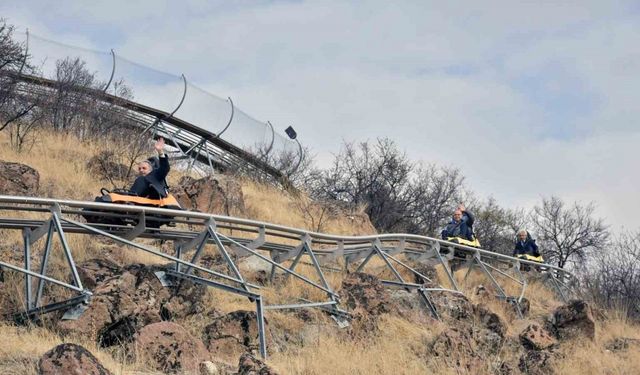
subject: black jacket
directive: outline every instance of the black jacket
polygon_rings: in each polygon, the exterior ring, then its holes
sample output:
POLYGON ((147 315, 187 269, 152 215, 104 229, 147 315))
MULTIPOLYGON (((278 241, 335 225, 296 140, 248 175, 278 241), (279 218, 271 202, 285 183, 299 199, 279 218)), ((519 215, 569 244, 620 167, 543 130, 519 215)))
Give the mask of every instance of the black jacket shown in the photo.
POLYGON ((514 256, 523 254, 527 254, 535 257, 540 256, 536 242, 535 244, 535 239, 532 238, 528 232, 527 237, 525 241, 521 241, 517 238, 516 241, 515 246, 513 254, 514 256))
POLYGON ((136 178, 130 190, 132 192, 141 197, 145 197, 155 199, 163 198, 167 197, 167 186, 165 182, 165 179, 169 172, 170 167, 167 155, 158 158, 159 162, 147 176, 140 176, 136 178))
POLYGON ((473 229, 474 217, 470 211, 464 211, 461 218, 460 222, 456 222, 453 220, 445 227, 441 233, 443 239, 447 239, 449 237, 459 237, 470 241, 474 241, 473 229))

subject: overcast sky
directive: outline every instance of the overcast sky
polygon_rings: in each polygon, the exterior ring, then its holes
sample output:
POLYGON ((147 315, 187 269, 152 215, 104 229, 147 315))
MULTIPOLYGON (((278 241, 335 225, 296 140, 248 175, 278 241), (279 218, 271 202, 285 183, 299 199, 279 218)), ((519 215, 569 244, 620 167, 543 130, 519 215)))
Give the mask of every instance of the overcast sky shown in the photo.
POLYGON ((390 137, 415 160, 459 167, 467 178, 467 184, 482 197, 494 196, 505 207, 530 207, 544 196, 556 195, 568 201, 597 202, 599 215, 615 228, 640 229, 640 167, 640 2, 581 1, 505 2, 379 1, 366 2, 278 1, 202 1, 169 2, 163 7, 160 1, 1 1, 0 16, 21 29, 64 43, 106 51, 112 48, 129 59, 174 74, 184 73, 190 81, 221 97, 231 96, 239 107, 259 120, 269 120, 280 130, 293 123, 303 144, 311 146, 322 164, 328 162, 344 141, 372 140, 378 137, 390 137))

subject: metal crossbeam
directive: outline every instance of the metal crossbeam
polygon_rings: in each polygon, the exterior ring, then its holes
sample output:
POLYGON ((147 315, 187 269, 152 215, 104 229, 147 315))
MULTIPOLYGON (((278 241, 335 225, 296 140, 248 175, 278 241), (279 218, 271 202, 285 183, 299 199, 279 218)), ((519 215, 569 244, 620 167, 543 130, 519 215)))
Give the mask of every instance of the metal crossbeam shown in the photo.
MULTIPOLYGON (((396 280, 380 280, 385 286, 402 288, 415 293, 435 319, 440 317, 430 297, 430 292, 462 294, 447 261, 457 252, 469 257, 467 275, 474 267, 479 269, 490 279, 501 298, 509 299, 501 282, 513 282, 521 287, 519 296, 513 297, 518 307, 525 295, 527 279, 520 269, 520 265, 541 266, 535 263, 423 236, 403 234, 389 234, 365 236, 338 236, 312 232, 258 221, 194 212, 98 203, 0 195, 0 228, 23 231, 24 263, 21 267, 1 261, 0 266, 25 275, 25 311, 19 314, 30 319, 47 312, 79 305, 87 301, 90 292, 82 285, 66 234, 100 235, 125 245, 136 251, 144 251, 176 264, 165 272, 167 276, 191 281, 248 298, 255 303, 260 335, 260 354, 266 356, 266 345, 264 328, 264 311, 315 308, 326 311, 342 325, 350 316, 348 312, 340 309, 338 293, 332 289, 325 277, 322 265, 344 258, 346 266, 362 259, 356 268, 363 272, 374 257, 380 258, 396 280), (236 257, 254 257, 270 265, 273 272, 279 271, 325 293, 328 301, 310 301, 298 297, 295 303, 273 304, 265 303, 260 287, 250 283, 237 266, 236 257), (440 286, 430 287, 405 281, 400 271, 407 271, 425 281, 434 282, 401 259, 407 258, 419 263, 441 264, 452 288, 440 286), (72 279, 71 283, 46 275, 54 238, 59 240, 72 279), (125 218, 138 221, 135 226, 119 226, 96 224, 85 224, 70 218, 81 213, 86 209, 97 218, 125 218), (215 247, 227 266, 229 275, 198 265, 208 244, 215 247), (46 298, 44 284, 48 282, 81 294, 68 300, 41 305, 46 298), (175 256, 135 241, 140 238, 161 239, 165 241, 172 241, 176 252, 175 256), (147 228, 149 215, 171 217, 160 224, 172 222, 184 224, 190 229, 164 228, 147 228), (318 282, 295 271, 305 254, 309 258, 318 282), (38 271, 32 270, 33 248, 41 238, 45 238, 38 271), (19 219, 1 216, 5 210, 28 212, 32 215, 48 216, 37 219, 19 219), (243 237, 237 238, 220 233, 221 229, 242 233, 243 237), (515 275, 501 268, 508 263, 515 275), (441 247, 447 250, 447 255, 441 254, 441 247), (264 250, 270 252, 270 257, 263 255, 264 250), (190 259, 183 259, 192 251, 190 259), (292 244, 292 239, 298 239, 297 244, 292 244), (291 261, 288 267, 281 263, 291 261), (33 285, 33 278, 37 279, 37 285, 33 285)), ((568 272, 552 265, 544 265, 548 284, 566 301, 571 293, 570 281, 573 276, 568 272)))

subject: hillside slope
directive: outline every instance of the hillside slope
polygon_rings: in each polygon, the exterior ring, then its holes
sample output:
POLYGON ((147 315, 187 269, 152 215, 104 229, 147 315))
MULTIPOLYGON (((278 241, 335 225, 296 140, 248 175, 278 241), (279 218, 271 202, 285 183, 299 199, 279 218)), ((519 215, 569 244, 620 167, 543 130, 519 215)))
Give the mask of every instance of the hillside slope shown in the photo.
MULTIPOLYGON (((376 277, 360 274, 346 274, 336 268, 327 270, 328 281, 343 298, 343 302, 355 316, 350 328, 340 330, 330 317, 316 310, 291 312, 269 311, 266 316, 268 327, 269 364, 275 372, 283 374, 404 374, 432 373, 455 374, 640 374, 640 328, 615 311, 600 311, 594 306, 577 304, 566 306, 545 286, 532 278, 527 292, 530 308, 525 319, 518 319, 511 305, 496 298, 489 281, 479 274, 472 274, 465 284, 465 298, 439 293, 433 298, 444 319, 435 321, 411 293, 383 288, 376 277)), ((145 329, 154 324, 176 323, 195 341, 201 340, 206 346, 204 356, 226 372, 243 372, 238 360, 242 352, 256 349, 255 334, 250 313, 255 305, 246 299, 220 291, 189 286, 179 293, 162 288, 154 278, 146 276, 151 267, 162 267, 163 261, 145 254, 134 253, 111 242, 70 235, 75 258, 85 273, 93 275, 102 272, 109 277, 94 278, 96 294, 103 292, 111 298, 118 298, 120 304, 101 302, 110 309, 107 319, 115 320, 116 315, 147 320, 134 322, 145 329), (229 334, 216 336, 212 330, 216 327, 229 334), (130 309, 122 301, 132 297, 130 309)), ((39 358, 56 345, 71 342, 84 346, 113 374, 160 374, 158 363, 167 360, 141 354, 152 342, 139 347, 143 334, 137 331, 127 340, 105 343, 105 332, 92 325, 99 318, 84 326, 80 323, 60 324, 58 316, 51 316, 36 325, 19 326, 6 319, 0 325, 0 374, 27 374, 40 372, 39 358)), ((41 175, 37 195, 65 199, 92 200, 101 186, 111 187, 86 165, 91 158, 104 152, 100 144, 83 143, 71 135, 43 134, 29 153, 13 153, 4 133, 0 133, 0 161, 28 164, 41 175)), ((346 212, 337 208, 328 209, 269 186, 227 176, 219 178, 234 181, 241 186, 243 208, 226 212, 257 220, 337 234, 359 235, 376 233, 363 212, 346 212)), ((0 288, 0 311, 7 314, 23 304, 23 280, 13 273, 4 270, 0 288)), ((0 258, 18 263, 22 257, 19 231, 0 230, 0 258)), ((286 280, 280 284, 266 284, 263 292, 278 299, 301 292, 299 285, 286 280)), ((184 364, 173 372, 183 373, 196 372, 199 363, 184 364)), ((382 262, 373 262, 367 272, 377 276, 384 274, 382 262)), ((177 186, 184 174, 174 167, 169 183, 177 186)), ((260 271, 243 262, 244 270, 257 280, 260 271)), ((313 268, 303 261, 300 271, 311 276, 313 268)), ((461 283, 465 272, 460 271, 455 275, 461 283)), ((54 259, 53 266, 62 264, 62 259, 54 259)))

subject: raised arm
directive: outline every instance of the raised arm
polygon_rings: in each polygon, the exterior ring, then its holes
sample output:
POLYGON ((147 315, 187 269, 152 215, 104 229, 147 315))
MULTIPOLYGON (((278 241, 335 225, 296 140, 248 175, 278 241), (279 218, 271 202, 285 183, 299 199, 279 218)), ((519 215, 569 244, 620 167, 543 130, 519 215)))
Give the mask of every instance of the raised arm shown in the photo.
POLYGON ((159 156, 159 168, 155 171, 156 178, 160 181, 164 180, 170 171, 170 167, 168 158, 164 151, 164 147, 165 143, 163 138, 159 137, 154 146, 155 149, 159 156))
POLYGON ((468 226, 472 226, 475 220, 473 214, 469 211, 463 211, 462 221, 465 222, 468 226))

